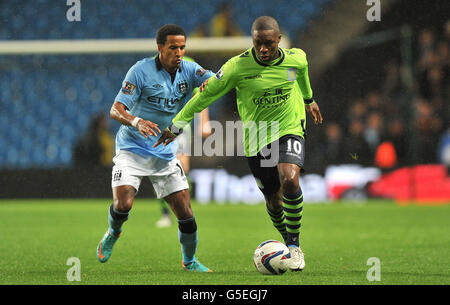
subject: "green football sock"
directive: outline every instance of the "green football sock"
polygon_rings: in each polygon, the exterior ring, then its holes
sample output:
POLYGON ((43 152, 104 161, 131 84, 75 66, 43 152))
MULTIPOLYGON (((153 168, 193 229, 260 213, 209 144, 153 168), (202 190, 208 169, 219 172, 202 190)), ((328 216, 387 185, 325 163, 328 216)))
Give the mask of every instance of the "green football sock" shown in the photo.
POLYGON ((292 194, 283 193, 283 205, 284 213, 286 220, 287 240, 286 242, 288 246, 299 246, 299 234, 301 225, 301 221, 303 212, 303 195, 300 187, 296 193, 292 194))
POLYGON ((286 222, 284 213, 283 208, 273 211, 267 206, 266 205, 267 212, 275 228, 279 231, 283 238, 284 239, 286 239, 287 235, 286 226, 286 222))

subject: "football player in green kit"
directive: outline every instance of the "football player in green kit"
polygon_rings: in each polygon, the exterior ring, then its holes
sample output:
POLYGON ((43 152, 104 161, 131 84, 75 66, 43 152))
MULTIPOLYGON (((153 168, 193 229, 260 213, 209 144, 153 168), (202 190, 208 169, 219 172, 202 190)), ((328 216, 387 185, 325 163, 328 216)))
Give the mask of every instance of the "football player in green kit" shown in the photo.
POLYGON ((198 113, 232 89, 236 88, 238 110, 243 123, 244 150, 249 166, 266 201, 267 211, 274 225, 281 234, 290 251, 290 269, 294 271, 302 270, 305 266, 304 256, 300 247, 299 236, 303 211, 303 196, 299 181, 299 174, 304 165, 305 143, 306 109, 313 117, 315 124, 321 124, 323 120, 318 104, 314 101, 308 74, 308 67, 305 51, 296 48, 284 49, 279 47, 281 36, 277 20, 268 16, 261 16, 255 20, 252 26, 253 47, 243 53, 228 60, 216 74, 208 80, 201 93, 194 96, 176 116, 172 121, 173 125, 165 130, 155 146, 162 144, 166 145, 174 140, 184 126, 193 119, 195 113, 198 113))

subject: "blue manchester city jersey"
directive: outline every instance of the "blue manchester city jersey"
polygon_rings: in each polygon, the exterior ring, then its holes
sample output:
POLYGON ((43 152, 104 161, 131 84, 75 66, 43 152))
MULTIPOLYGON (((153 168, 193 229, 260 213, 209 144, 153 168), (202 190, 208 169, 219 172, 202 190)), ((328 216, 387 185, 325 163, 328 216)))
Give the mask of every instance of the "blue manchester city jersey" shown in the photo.
MULTIPOLYGON (((192 96, 192 90, 197 87, 214 74, 211 71, 203 69, 201 66, 194 62, 182 60, 173 82, 170 73, 163 68, 159 60, 158 56, 151 58, 146 58, 139 61, 130 68, 123 82, 122 87, 114 100, 126 105, 130 114, 152 122, 156 123, 161 131, 165 129, 170 125, 173 118, 183 107, 192 96)), ((137 128, 130 126, 122 125, 119 130, 116 136, 116 149, 127 150, 138 154, 145 157, 147 156, 158 157, 167 160, 172 160, 175 156, 178 144, 176 140, 166 146, 160 145, 155 148, 152 147, 161 135, 156 136, 151 136, 147 139, 138 132, 137 128)))

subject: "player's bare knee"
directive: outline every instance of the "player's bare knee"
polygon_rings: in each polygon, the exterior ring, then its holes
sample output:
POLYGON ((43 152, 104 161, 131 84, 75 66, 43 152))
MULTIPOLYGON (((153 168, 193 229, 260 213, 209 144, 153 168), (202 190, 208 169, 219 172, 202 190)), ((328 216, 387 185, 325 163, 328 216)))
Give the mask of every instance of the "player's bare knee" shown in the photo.
POLYGON ((127 199, 123 201, 121 207, 122 207, 122 211, 125 212, 125 211, 127 212, 131 210, 134 200, 134 199, 132 196, 131 198, 127 198, 127 199))
POLYGON ((284 193, 293 193, 297 192, 299 187, 299 183, 298 179, 286 176, 282 176, 281 178, 280 176, 280 181, 284 193))
POLYGON ((114 207, 117 211, 122 212, 128 212, 131 210, 134 200, 134 193, 135 193, 134 189, 128 188, 121 188, 114 191, 113 201, 114 207))
POLYGON ((132 207, 133 203, 133 198, 129 198, 125 199, 115 199, 114 202, 114 209, 115 209, 120 212, 124 212, 125 213, 130 211, 132 207))

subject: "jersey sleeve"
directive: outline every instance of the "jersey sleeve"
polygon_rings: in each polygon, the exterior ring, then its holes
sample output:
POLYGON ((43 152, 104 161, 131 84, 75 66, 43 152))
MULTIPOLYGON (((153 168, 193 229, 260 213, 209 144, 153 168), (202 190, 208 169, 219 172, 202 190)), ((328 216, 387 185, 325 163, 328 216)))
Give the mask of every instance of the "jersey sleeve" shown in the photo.
POLYGON ((210 77, 207 85, 204 91, 194 95, 172 121, 175 126, 179 128, 182 128, 190 122, 194 117, 195 113, 199 113, 228 92, 236 86, 237 80, 234 60, 230 60, 224 64, 220 70, 215 75, 210 77))
POLYGON ((135 63, 129 70, 126 75, 121 88, 115 99, 117 101, 124 104, 130 111, 134 105, 139 98, 142 88, 142 84, 140 76, 140 71, 139 66, 135 63))
POLYGON ((299 63, 300 67, 299 69, 299 73, 297 78, 297 82, 301 91, 302 95, 305 100, 310 99, 313 97, 313 93, 311 88, 308 70, 308 65, 305 52, 299 49, 298 50, 300 51, 300 55, 301 57, 299 63))
POLYGON ((208 70, 205 69, 198 64, 196 63, 192 63, 194 64, 193 71, 194 87, 199 87, 201 84, 212 76, 215 74, 212 71, 208 70))

